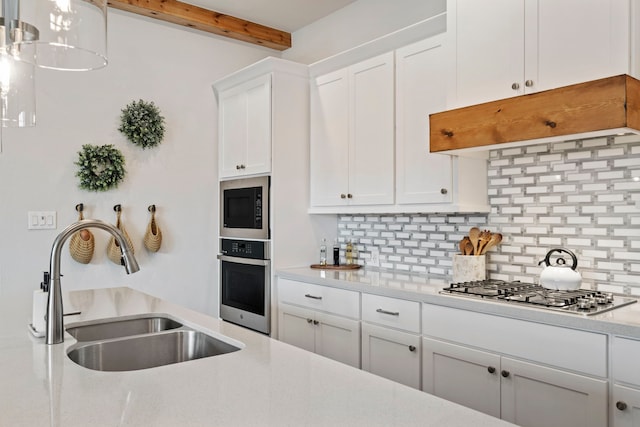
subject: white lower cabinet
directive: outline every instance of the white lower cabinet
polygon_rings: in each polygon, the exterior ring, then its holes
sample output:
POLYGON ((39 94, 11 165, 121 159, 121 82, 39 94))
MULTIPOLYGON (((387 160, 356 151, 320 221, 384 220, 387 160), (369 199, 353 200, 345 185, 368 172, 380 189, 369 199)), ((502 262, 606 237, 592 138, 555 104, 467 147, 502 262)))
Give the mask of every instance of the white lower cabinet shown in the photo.
POLYGON ((279 336, 282 341, 307 350, 358 368, 360 367, 360 326, 359 321, 332 315, 286 304, 281 304, 279 308, 279 336))
POLYGON ((613 427, 640 427, 640 389, 623 386, 618 384, 614 384, 613 389, 613 401, 614 405, 612 409, 613 413, 613 427))
POLYGON ((640 369, 638 365, 640 358, 640 341, 632 339, 618 337, 614 337, 612 343, 612 356, 613 382, 611 404, 613 416, 613 427, 640 427, 640 369))
POLYGON ((423 390, 429 393, 496 417, 500 418, 500 356, 495 354, 427 338, 423 338, 422 344, 423 358, 423 390))
POLYGON ((423 338, 423 390, 432 394, 522 426, 533 427, 561 426, 566 427, 601 427, 607 425, 607 381, 576 374, 487 352, 437 340, 423 338))
POLYGON ((420 311, 420 303, 400 299, 362 293, 362 369, 378 375, 415 388, 420 388, 421 376, 420 311))
POLYGON ((423 391, 433 394, 524 427, 562 426, 567 427, 602 427, 608 425, 608 381, 606 373, 606 336, 569 329, 424 304, 423 309, 423 333, 430 336, 422 339, 423 363, 423 391))
POLYGON ((375 374, 414 388, 420 389, 420 368, 421 362, 420 358, 421 350, 419 335, 404 332, 374 325, 362 323, 362 369, 375 374))
POLYGON ((278 337, 282 341, 358 368, 360 367, 360 320, 359 293, 346 290, 279 278, 277 282, 278 304, 278 337))

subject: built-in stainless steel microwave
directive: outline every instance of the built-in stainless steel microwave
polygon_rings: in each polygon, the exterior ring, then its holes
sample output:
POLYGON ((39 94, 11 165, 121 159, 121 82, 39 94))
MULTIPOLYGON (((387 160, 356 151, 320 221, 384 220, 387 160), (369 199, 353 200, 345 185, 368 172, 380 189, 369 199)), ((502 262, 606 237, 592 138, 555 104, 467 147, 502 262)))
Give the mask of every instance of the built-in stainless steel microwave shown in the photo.
POLYGON ((269 194, 270 180, 268 176, 263 177, 245 178, 220 182, 220 236, 230 238, 253 239, 270 239, 269 214, 269 194))

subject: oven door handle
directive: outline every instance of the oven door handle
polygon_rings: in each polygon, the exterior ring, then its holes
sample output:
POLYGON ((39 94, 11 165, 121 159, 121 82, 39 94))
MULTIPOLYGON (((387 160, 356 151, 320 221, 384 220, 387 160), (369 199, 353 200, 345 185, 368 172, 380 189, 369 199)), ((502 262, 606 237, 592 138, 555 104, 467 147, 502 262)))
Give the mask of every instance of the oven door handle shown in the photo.
POLYGON ((235 257, 219 254, 217 257, 219 260, 241 264, 245 264, 261 266, 268 266, 271 260, 264 260, 247 258, 235 257))

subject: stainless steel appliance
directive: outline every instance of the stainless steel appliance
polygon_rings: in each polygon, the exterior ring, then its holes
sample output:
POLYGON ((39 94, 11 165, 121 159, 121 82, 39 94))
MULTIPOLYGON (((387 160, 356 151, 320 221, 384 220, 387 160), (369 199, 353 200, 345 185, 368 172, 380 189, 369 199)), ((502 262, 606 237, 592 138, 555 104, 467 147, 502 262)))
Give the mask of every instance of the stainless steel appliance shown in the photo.
POLYGON ((611 293, 581 289, 575 290, 550 290, 536 284, 530 284, 517 281, 505 281, 489 279, 485 280, 451 284, 451 286, 443 289, 439 293, 474 298, 486 299, 500 302, 525 305, 538 308, 588 316, 598 314, 624 306, 635 303, 635 299, 618 296, 611 293))
POLYGON ((221 294, 220 317, 225 320, 265 334, 270 334, 270 269, 269 242, 228 239, 221 239, 221 254, 217 257, 220 261, 221 280, 220 284, 221 294))
POLYGON ((220 237, 246 239, 270 239, 269 214, 269 194, 270 180, 268 176, 263 177, 245 178, 220 182, 220 237))

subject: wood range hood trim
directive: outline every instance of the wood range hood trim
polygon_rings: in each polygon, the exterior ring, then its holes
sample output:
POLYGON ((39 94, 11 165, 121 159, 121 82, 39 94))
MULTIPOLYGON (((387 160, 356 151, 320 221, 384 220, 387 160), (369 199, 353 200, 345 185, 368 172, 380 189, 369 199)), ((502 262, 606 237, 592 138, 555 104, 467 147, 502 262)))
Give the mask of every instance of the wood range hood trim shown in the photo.
POLYGON ((640 81, 625 74, 540 92, 437 113, 430 114, 430 151, 445 154, 468 155, 485 155, 490 149, 507 148, 578 139, 582 139, 624 134, 640 134, 640 81))
POLYGON ((184 26, 218 35, 280 51, 286 50, 292 46, 291 34, 287 32, 200 7, 175 0, 108 0, 107 5, 113 8, 184 26))

